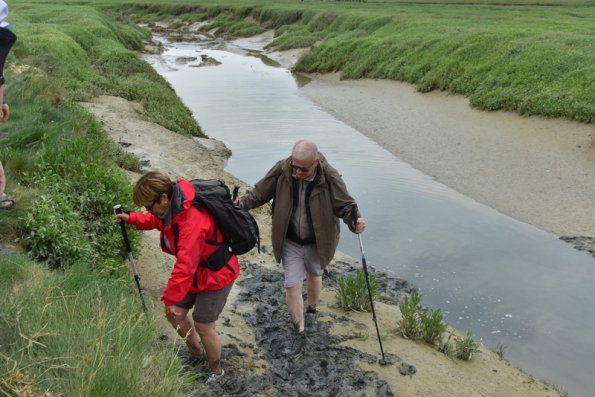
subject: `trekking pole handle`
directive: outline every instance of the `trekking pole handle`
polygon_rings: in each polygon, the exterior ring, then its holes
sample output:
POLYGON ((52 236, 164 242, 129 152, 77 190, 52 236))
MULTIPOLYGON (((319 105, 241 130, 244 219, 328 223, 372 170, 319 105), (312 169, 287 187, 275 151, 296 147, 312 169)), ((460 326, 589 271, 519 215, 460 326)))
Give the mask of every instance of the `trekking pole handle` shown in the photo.
MULTIPOLYGON (((119 223, 121 229, 124 240, 125 246, 128 253, 132 252, 131 246, 130 243, 126 229, 125 222, 121 219, 119 223)), ((123 213, 123 206, 120 204, 113 206, 113 208, 116 214, 120 214, 123 213)))
POLYGON ((351 212, 352 224, 354 233, 357 227, 358 213, 357 207, 358 208, 356 204, 354 204, 351 208, 351 212))
POLYGON ((235 204, 235 202, 237 198, 240 187, 239 185, 234 185, 232 196, 232 200, 235 204))

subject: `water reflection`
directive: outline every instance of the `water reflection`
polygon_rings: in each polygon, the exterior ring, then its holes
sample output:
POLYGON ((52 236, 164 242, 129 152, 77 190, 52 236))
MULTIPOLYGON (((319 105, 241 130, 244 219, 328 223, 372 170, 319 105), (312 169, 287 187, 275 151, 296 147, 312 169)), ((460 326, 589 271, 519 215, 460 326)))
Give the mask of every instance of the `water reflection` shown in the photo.
MULTIPOLYGON (((595 282, 595 262, 590 255, 575 250, 552 235, 526 224, 516 221, 453 191, 403 162, 360 133, 335 119, 299 94, 298 85, 290 72, 282 68, 268 66, 260 57, 242 55, 238 47, 231 44, 204 45, 175 43, 160 57, 150 57, 149 61, 170 82, 184 102, 194 113, 209 136, 222 140, 233 152, 227 170, 252 185, 279 159, 288 155, 293 144, 299 138, 314 139, 326 157, 343 175, 366 218, 368 228, 363 237, 369 264, 392 272, 420 287, 425 305, 442 308, 449 323, 463 331, 469 329, 489 347, 506 346, 506 357, 532 374, 559 385, 577 395, 589 395, 595 386, 590 373, 595 347, 584 345, 595 329, 595 297, 590 292, 595 282), (196 68, 175 62, 181 57, 199 57, 203 55, 219 60, 221 65, 196 68)), ((360 257, 357 239, 345 229, 339 249, 355 257, 360 257)))

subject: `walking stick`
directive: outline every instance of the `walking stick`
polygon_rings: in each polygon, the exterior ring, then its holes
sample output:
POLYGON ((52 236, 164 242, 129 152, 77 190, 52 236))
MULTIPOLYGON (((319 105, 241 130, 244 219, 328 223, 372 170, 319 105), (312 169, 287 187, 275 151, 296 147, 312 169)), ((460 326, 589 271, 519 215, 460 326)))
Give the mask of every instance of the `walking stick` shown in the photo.
MULTIPOLYGON (((358 237, 363 267, 367 289, 371 307, 372 315, 375 326, 379 344, 382 357, 379 361, 380 364, 383 365, 387 364, 385 357, 380 334, 373 302, 373 299, 370 286, 366 260, 362 240, 361 233, 356 233, 358 237)), ((352 215, 354 230, 356 226, 358 217, 357 205, 352 206, 352 215)))
MULTIPOLYGON (((137 287, 140 297, 144 312, 147 313, 147 308, 143 297, 142 290, 140 284, 140 277, 136 269, 133 256, 131 247, 126 229, 125 222, 122 220, 119 222, 123 237, 126 250, 131 267, 137 287)), ((122 205, 118 204, 113 207, 116 214, 119 214, 123 213, 122 205)))

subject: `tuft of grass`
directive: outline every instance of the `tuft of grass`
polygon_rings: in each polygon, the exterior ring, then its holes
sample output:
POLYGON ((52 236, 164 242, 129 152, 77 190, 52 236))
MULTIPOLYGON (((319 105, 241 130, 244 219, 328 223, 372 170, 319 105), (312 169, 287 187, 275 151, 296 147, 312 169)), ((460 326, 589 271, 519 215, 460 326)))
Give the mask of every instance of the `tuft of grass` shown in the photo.
POLYGON ((504 359, 506 346, 501 344, 499 345, 498 345, 496 349, 496 353, 501 360, 503 360, 504 359))
POLYGON ((451 331, 446 341, 440 344, 439 351, 440 351, 450 357, 454 357, 466 361, 470 361, 473 356, 474 355, 479 352, 480 345, 474 339, 472 333, 468 330, 464 337, 460 337, 451 331))
POLYGON ((409 295, 405 297, 399 306, 401 317, 397 324, 398 330, 402 337, 413 340, 423 340, 429 344, 438 346, 438 350, 448 356, 458 358, 464 360, 470 360, 473 354, 479 351, 479 345, 474 340, 469 330, 464 338, 460 338, 455 336, 454 332, 451 331, 446 341, 444 341, 444 335, 447 330, 447 325, 443 320, 443 315, 441 309, 434 309, 429 312, 422 307, 421 302, 421 296, 416 290, 409 295), (450 340, 454 337, 454 345, 450 340))
POLYGON ((433 309, 428 313, 423 311, 420 315, 421 329, 421 338, 426 342, 433 345, 438 344, 442 341, 445 332, 447 328, 447 324, 443 320, 443 316, 440 308, 433 309))
MULTIPOLYGON (((366 282, 364 270, 357 270, 355 277, 351 275, 344 277, 339 277, 338 284, 336 291, 336 297, 338 305, 345 310, 364 311, 371 311, 371 304, 368 292, 368 288, 366 282)), ((378 283, 375 276, 369 273, 368 278, 372 300, 378 297, 378 283)))
POLYGON ((421 320, 420 316, 421 308, 421 296, 416 290, 409 295, 404 298, 399 307, 402 317, 398 322, 398 329, 401 336, 408 339, 417 340, 421 335, 421 320))
POLYGON ((467 331, 465 337, 456 339, 455 342, 454 356, 462 360, 469 361, 475 353, 476 354, 479 350, 479 345, 474 339, 471 331, 467 331))

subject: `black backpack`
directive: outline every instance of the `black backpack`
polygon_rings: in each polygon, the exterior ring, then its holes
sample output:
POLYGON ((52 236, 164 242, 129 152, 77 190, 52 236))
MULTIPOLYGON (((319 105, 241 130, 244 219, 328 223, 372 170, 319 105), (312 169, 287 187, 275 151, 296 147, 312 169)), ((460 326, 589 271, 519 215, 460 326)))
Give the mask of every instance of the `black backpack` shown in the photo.
POLYGON ((258 224, 251 214, 245 209, 235 206, 232 200, 229 188, 223 181, 214 179, 203 180, 199 179, 190 180, 195 190, 195 197, 192 205, 201 210, 205 209, 211 213, 215 221, 215 235, 221 233, 224 241, 220 242, 209 240, 205 240, 209 244, 219 246, 218 250, 208 258, 206 262, 201 265, 215 271, 226 265, 232 254, 240 255, 248 252, 256 245, 260 253, 260 241, 258 224))

